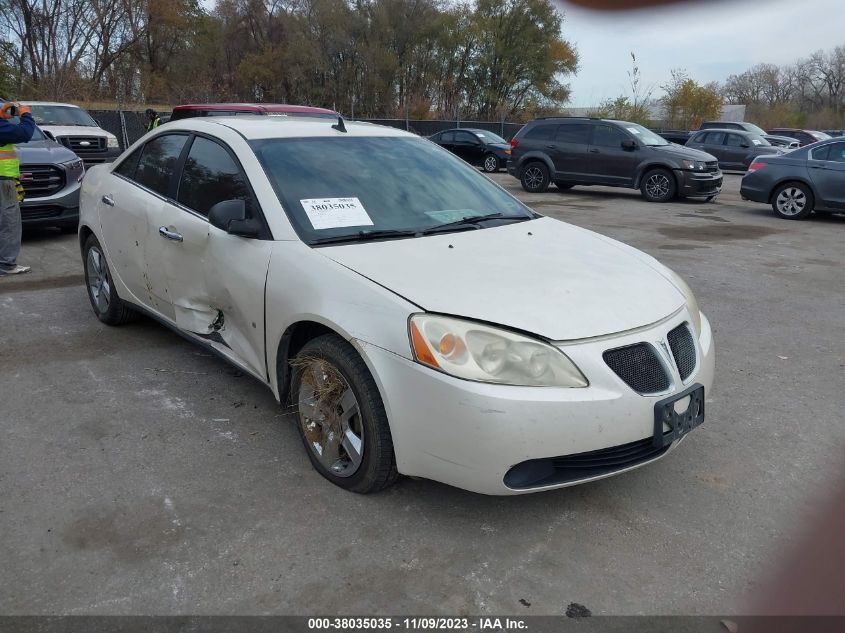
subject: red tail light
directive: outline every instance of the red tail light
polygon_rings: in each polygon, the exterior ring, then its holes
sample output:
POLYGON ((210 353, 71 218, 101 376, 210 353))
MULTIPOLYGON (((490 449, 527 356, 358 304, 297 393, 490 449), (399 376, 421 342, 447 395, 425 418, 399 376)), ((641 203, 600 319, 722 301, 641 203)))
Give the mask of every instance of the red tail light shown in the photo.
POLYGON ((519 142, 518 140, 514 138, 510 141, 510 145, 512 149, 514 149, 518 146, 519 142))
POLYGON ((748 169, 748 173, 751 173, 764 168, 768 164, 764 162, 756 162, 756 161, 751 163, 748 169))

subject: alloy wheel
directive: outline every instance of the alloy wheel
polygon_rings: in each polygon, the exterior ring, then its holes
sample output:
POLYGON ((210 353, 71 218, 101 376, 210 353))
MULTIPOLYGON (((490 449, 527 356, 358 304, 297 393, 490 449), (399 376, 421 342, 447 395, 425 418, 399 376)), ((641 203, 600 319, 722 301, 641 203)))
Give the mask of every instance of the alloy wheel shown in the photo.
POLYGON ((777 207, 780 213, 787 216, 794 216, 799 214, 805 209, 807 202, 806 194, 800 188, 794 187, 787 187, 778 194, 776 201, 777 207))
POLYGON ((533 166, 525 170, 523 178, 528 189, 537 189, 542 185, 543 179, 543 173, 539 167, 533 166))
POLYGON ((299 421, 308 446, 320 463, 332 474, 339 477, 349 477, 355 474, 361 466, 364 450, 364 432, 360 406, 348 382, 333 365, 321 359, 309 359, 303 369, 297 399, 299 421))
POLYGON ((111 294, 109 270, 104 257, 99 247, 93 246, 88 251, 87 259, 86 263, 88 280, 88 289, 91 297, 101 314, 108 312, 111 294))
POLYGON ((649 177, 646 183, 646 190, 649 196, 656 199, 661 199, 667 196, 670 190, 670 183, 668 178, 666 175, 657 173, 649 177))
POLYGON ((490 172, 495 172, 498 168, 498 159, 494 156, 486 156, 484 163, 484 167, 485 171, 490 172))

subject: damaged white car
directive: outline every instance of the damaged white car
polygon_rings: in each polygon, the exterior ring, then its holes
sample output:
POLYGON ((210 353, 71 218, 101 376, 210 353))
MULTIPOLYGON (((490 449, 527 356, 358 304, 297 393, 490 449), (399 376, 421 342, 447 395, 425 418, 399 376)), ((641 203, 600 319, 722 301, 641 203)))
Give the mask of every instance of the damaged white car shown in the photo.
POLYGON ((321 119, 193 118, 162 126, 133 145, 115 164, 92 167, 83 184, 79 235, 90 301, 99 320, 115 326, 142 311, 219 354, 268 385, 282 403, 292 404, 303 443, 315 470, 336 485, 361 493, 383 489, 405 473, 488 494, 517 494, 577 484, 629 470, 661 458, 704 420, 704 402, 713 381, 714 351, 711 329, 685 282, 654 259, 614 240, 534 213, 482 174, 431 142, 400 130, 321 119))

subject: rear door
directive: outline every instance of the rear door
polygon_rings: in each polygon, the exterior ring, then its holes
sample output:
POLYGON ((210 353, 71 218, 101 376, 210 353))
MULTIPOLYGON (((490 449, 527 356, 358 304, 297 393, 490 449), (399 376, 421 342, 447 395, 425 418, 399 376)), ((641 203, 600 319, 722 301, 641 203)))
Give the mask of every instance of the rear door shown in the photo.
POLYGON ((721 168, 727 168, 728 164, 726 157, 726 149, 724 145, 726 134, 725 132, 708 132, 704 141, 702 149, 716 157, 718 160, 721 168))
POLYGON ((554 143, 550 144, 549 152, 556 170, 555 179, 570 181, 592 182, 587 158, 589 154, 589 143, 592 124, 585 122, 568 122, 559 124, 555 137, 554 143))
POLYGON ((465 161, 471 164, 476 165, 480 163, 483 153, 483 145, 476 135, 467 131, 454 131, 455 137, 454 152, 465 161))
POLYGON ((149 254, 161 262, 166 282, 166 293, 171 302, 177 326, 204 339, 221 353, 245 365, 257 375, 266 379, 264 349, 264 292, 272 241, 234 236, 211 225, 207 219, 209 211, 216 203, 233 199, 245 199, 248 217, 261 217, 260 210, 245 173, 232 150, 217 139, 195 136, 186 151, 172 197, 162 206, 155 226, 159 238, 149 254))
POLYGON ((637 151, 623 149, 622 144, 624 140, 633 140, 630 136, 618 127, 604 123, 597 123, 592 125, 592 135, 588 153, 586 158, 588 174, 597 183, 620 186, 628 186, 632 185, 639 158, 637 151))
POLYGON ((845 209, 845 142, 837 142, 812 150, 811 157, 808 161, 808 170, 818 195, 822 199, 818 202, 823 206, 835 209, 845 209))
POLYGON ((747 167, 746 161, 750 150, 750 146, 745 137, 739 134, 733 133, 727 133, 723 153, 724 159, 723 168, 739 170, 745 170, 747 167))

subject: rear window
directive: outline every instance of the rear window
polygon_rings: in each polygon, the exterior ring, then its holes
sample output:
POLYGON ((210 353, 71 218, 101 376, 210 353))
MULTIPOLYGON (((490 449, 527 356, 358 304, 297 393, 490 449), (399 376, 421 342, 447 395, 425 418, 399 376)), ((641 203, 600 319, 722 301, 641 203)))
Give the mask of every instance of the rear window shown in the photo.
POLYGON ((531 128, 524 134, 522 138, 528 140, 545 140, 549 141, 554 140, 556 131, 559 126, 556 124, 540 124, 531 128))

